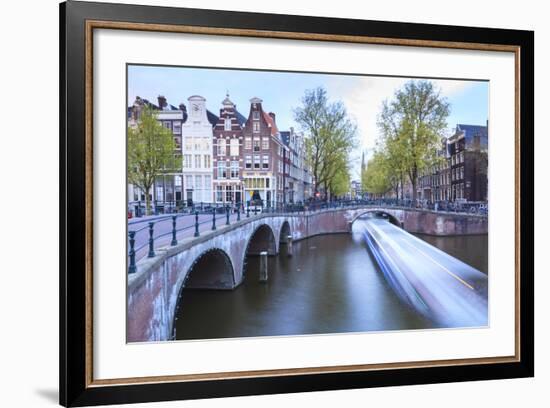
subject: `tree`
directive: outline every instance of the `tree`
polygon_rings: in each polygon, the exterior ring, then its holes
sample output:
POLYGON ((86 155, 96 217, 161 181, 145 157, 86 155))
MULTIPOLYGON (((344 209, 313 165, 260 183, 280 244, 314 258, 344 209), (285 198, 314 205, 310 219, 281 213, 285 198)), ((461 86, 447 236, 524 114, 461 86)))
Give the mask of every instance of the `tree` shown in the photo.
POLYGON ((339 101, 330 103, 328 99, 326 90, 321 87, 310 90, 306 90, 301 107, 294 109, 294 117, 297 122, 307 134, 306 145, 306 159, 315 180, 315 196, 319 191, 319 187, 323 187, 328 195, 331 185, 335 184, 334 179, 342 170, 342 165, 347 163, 349 154, 356 144, 356 125, 349 117, 343 103, 339 101))
POLYGON ((128 178, 130 182, 139 188, 145 193, 146 201, 146 210, 147 214, 151 214, 151 205, 149 196, 149 192, 153 186, 156 177, 166 171, 175 169, 175 157, 174 153, 175 145, 171 131, 163 126, 158 122, 156 113, 150 107, 144 107, 140 115, 137 127, 128 127, 128 178))
POLYGON ((388 158, 380 151, 376 151, 373 156, 369 161, 362 175, 362 180, 361 180, 363 188, 367 192, 376 196, 382 196, 392 189, 392 186, 390 182, 390 177, 388 173, 389 165, 388 158))
POLYGON ((329 191, 332 196, 341 196, 348 192, 350 189, 351 178, 348 164, 344 157, 339 158, 339 163, 335 163, 336 171, 328 186, 329 191))
POLYGON ((417 193, 416 188, 419 175, 422 171, 438 163, 437 152, 441 138, 447 125, 446 120, 449 114, 449 104, 432 82, 424 80, 417 81, 413 80, 408 82, 395 93, 393 100, 384 102, 378 121, 378 126, 382 134, 382 143, 387 153, 388 158, 401 178, 401 187, 403 183, 403 174, 408 177, 412 186, 413 201, 416 202, 417 193))

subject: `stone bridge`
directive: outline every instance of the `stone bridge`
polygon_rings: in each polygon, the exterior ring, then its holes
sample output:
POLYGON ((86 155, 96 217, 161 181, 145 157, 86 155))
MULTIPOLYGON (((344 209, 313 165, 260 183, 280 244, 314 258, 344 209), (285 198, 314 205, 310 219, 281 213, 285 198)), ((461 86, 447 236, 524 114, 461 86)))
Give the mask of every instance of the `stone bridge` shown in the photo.
POLYGON ((359 217, 367 212, 384 213, 391 222, 411 232, 439 235, 487 234, 487 217, 462 214, 451 214, 412 209, 371 207, 366 207, 328 209, 315 212, 307 212, 280 214, 264 213, 239 221, 227 226, 219 226, 217 230, 204 233, 199 237, 183 239, 178 245, 157 250, 155 257, 142 259, 137 265, 137 272, 128 276, 127 337, 128 342, 145 341, 160 341, 174 338, 174 320, 183 288, 212 289, 235 289, 244 279, 246 257, 256 255, 263 251, 273 256, 278 254, 280 245, 285 245, 289 236, 295 241, 322 234, 350 232, 352 223, 359 217))

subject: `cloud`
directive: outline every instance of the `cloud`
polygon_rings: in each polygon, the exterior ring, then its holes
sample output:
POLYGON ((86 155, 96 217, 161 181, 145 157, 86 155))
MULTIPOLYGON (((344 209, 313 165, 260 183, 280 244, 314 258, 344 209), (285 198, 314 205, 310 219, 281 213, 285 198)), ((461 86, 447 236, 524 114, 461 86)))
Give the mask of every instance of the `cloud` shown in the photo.
MULTIPOLYGON (((377 119, 384 100, 391 99, 396 91, 410 79, 406 78, 380 77, 332 77, 327 84, 328 92, 331 98, 338 99, 343 101, 349 113, 354 119, 358 126, 358 136, 360 143, 360 148, 352 155, 352 178, 359 177, 361 153, 365 152, 367 158, 371 156, 379 135, 377 124, 377 119)), ((436 86, 440 88, 442 96, 449 98, 459 95, 475 84, 470 81, 444 80, 433 80, 436 86)))

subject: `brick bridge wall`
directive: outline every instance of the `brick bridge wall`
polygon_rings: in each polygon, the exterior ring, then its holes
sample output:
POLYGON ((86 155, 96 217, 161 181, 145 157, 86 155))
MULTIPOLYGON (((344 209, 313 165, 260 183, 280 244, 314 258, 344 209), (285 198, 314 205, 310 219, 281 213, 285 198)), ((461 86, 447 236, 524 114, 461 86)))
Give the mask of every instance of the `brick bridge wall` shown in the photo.
MULTIPOLYGON (((284 241, 286 237, 281 237, 281 231, 284 223, 288 222, 291 235, 295 241, 322 234, 350 232, 353 221, 367 212, 384 212, 389 215, 407 231, 437 235, 478 234, 487 233, 487 218, 454 214, 441 214, 425 211, 377 208, 358 208, 356 209, 330 209, 306 215, 302 214, 262 214, 249 219, 244 219, 229 226, 221 226, 215 231, 208 232, 197 238, 189 238, 180 242, 177 246, 159 249, 155 258, 146 258, 137 264, 137 273, 128 276, 127 337, 128 342, 169 340, 172 336, 173 322, 180 293, 193 266, 201 256, 208 256, 208 251, 222 251, 229 260, 227 273, 233 274, 233 279, 221 279, 208 285, 203 283, 204 288, 233 289, 243 281, 243 268, 250 237, 263 225, 267 225, 273 234, 273 239, 265 244, 269 254, 274 255, 279 252, 280 240, 284 241)), ((255 242, 254 252, 260 249, 255 242)))

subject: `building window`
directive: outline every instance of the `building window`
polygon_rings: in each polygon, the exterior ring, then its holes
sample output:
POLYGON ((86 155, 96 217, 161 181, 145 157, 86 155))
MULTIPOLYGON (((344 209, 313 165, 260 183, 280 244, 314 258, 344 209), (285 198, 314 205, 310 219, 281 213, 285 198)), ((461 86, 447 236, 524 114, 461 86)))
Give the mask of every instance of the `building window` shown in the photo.
POLYGON ((194 141, 194 149, 196 150, 200 150, 201 148, 202 142, 201 144, 201 139, 199 138, 195 138, 194 141))
POLYGON ((230 131, 231 129, 231 118, 230 120, 229 118, 224 120, 224 130, 226 131, 230 131))
POLYGON ((182 133, 181 132, 181 123, 176 121, 176 122, 173 123, 173 133, 178 134, 182 133))
POLYGON ((244 148, 248 150, 250 150, 252 146, 252 141, 250 137, 246 137, 248 138, 245 138, 245 144, 244 148))
POLYGON ((253 119, 255 120, 259 120, 260 118, 260 112, 258 111, 253 111, 253 119))
POLYGON ((263 138, 262 141, 262 149, 264 150, 268 150, 269 148, 269 139, 267 138, 263 138))
POLYGON ((201 168, 201 156, 199 155, 195 155, 195 168, 201 168))
POLYGON ((245 168, 250 169, 252 168, 252 157, 250 155, 246 155, 248 156, 245 156, 245 168))
POLYGON ((202 183, 202 176, 200 175, 196 175, 195 178, 195 189, 200 190, 203 188, 202 183))
POLYGON ((171 129, 171 123, 170 121, 166 121, 164 122, 163 123, 164 127, 168 129, 171 129))
POLYGON ((188 154, 187 154, 183 156, 184 160, 183 159, 183 164, 184 168, 191 168, 192 166, 192 155, 188 154))
POLYGON ((244 180, 244 182, 245 188, 250 189, 264 189, 266 185, 266 181, 269 179, 263 178, 248 178, 244 180))
POLYGON ((163 187, 161 186, 157 186, 156 191, 156 200, 159 201, 163 201, 163 187))
POLYGON ((253 149, 255 152, 260 151, 260 140, 256 139, 254 140, 253 141, 253 149))
POLYGON ((218 202, 222 202, 223 200, 223 190, 221 185, 218 185, 216 189, 216 201, 218 202))
POLYGON ((230 142, 230 156, 239 156, 239 140, 237 139, 231 139, 230 142))
POLYGON ((218 142, 218 156, 225 156, 226 154, 226 140, 224 139, 219 139, 218 142))
POLYGON ((253 131, 254 133, 258 133, 260 130, 260 123, 258 122, 253 122, 253 131))
POLYGON ((188 189, 192 190, 194 188, 193 181, 193 177, 191 175, 187 175, 186 178, 186 189, 188 189))
POLYGON ((239 162, 237 161, 232 161, 230 167, 230 172, 231 178, 238 178, 239 176, 239 162))
POLYGON ((254 157, 254 167, 255 169, 259 169, 260 167, 260 156, 256 155, 254 157))
POLYGON ((210 175, 205 175, 204 178, 204 188, 208 190, 210 190, 212 181, 210 175))
POLYGON ((209 169, 211 166, 211 159, 210 155, 204 155, 204 168, 209 169))
POLYGON ((265 155, 263 156, 262 167, 264 169, 268 169, 269 167, 269 156, 265 155))
POLYGON ((266 188, 268 188, 269 190, 270 186, 270 178, 266 178, 265 180, 265 184, 266 188))
POLYGON ((226 202, 232 202, 233 200, 233 186, 229 185, 227 185, 226 188, 226 202))
POLYGON ((217 173, 218 179, 225 179, 226 177, 226 163, 223 161, 219 161, 218 164, 218 175, 217 173))

